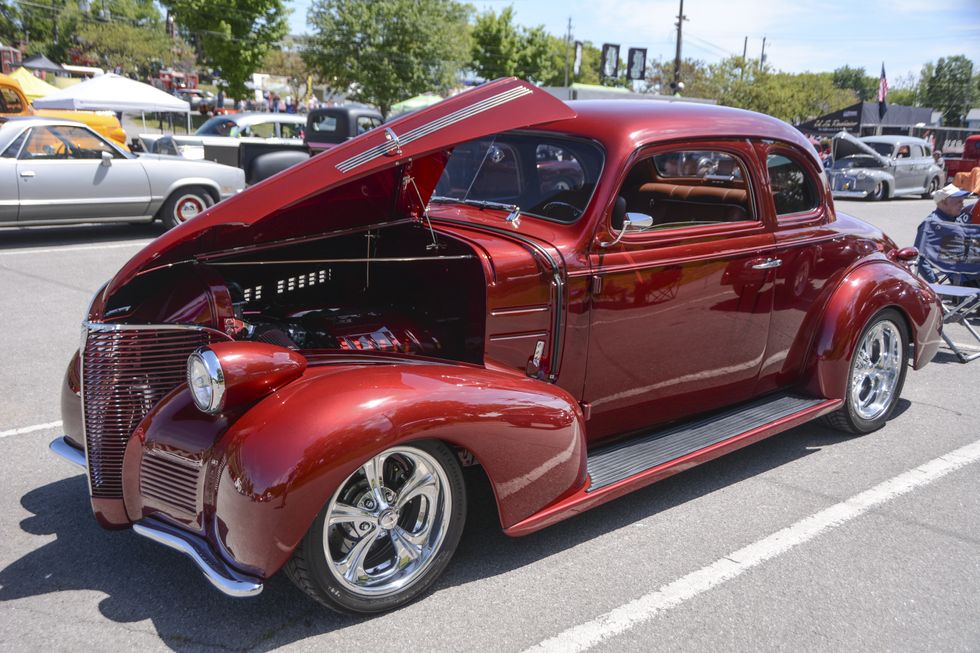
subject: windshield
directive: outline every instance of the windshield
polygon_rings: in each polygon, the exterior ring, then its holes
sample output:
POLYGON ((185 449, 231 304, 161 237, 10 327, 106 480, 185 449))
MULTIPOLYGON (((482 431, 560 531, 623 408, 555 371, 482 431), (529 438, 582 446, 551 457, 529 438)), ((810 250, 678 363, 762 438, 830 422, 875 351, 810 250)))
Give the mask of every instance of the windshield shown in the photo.
POLYGON ((877 142, 870 142, 864 141, 866 145, 873 149, 878 153, 884 156, 891 156, 893 151, 893 144, 889 143, 877 142))
POLYGON ((566 223, 573 222, 583 214, 596 186, 604 159, 602 149, 593 142, 537 132, 514 132, 490 136, 465 143, 454 148, 435 190, 433 202, 458 201, 498 208, 519 206, 521 214, 566 223))
POLYGON ((199 127, 195 133, 199 135, 230 136, 236 136, 238 133, 238 126, 234 121, 224 116, 215 116, 208 120, 199 127))
POLYGON ((838 170, 860 168, 878 168, 882 167, 881 163, 873 157, 869 156, 849 156, 834 162, 832 168, 838 170))

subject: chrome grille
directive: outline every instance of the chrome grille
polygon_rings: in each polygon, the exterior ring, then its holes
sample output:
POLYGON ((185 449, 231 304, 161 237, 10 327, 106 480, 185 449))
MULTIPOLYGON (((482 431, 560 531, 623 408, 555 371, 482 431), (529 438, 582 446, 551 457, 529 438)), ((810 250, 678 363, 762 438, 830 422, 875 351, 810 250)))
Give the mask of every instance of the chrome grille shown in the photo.
POLYGON ((82 355, 82 393, 86 449, 92 497, 122 498, 122 469, 124 452, 132 433, 147 414, 166 394, 185 381, 187 357, 197 348, 224 337, 220 332, 197 328, 157 326, 113 325, 88 324, 82 355))
POLYGON ((149 451, 144 455, 141 465, 140 487, 143 496, 157 500, 180 511, 193 515, 197 513, 197 485, 200 472, 200 465, 195 461, 176 456, 149 451))

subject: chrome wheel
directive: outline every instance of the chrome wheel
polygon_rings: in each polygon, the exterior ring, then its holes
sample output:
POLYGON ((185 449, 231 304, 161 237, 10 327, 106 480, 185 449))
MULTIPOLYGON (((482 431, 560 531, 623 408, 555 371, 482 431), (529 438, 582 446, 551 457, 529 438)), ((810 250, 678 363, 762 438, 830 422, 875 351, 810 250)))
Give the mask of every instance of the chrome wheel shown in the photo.
POLYGON ((453 508, 449 480, 441 464, 430 453, 414 447, 394 447, 370 459, 348 477, 330 500, 323 523, 322 543, 327 567, 337 583, 351 593, 363 597, 382 597, 402 592, 420 579, 443 547, 453 508))
POLYGON ((849 393, 849 399, 853 412, 861 419, 871 421, 877 419, 889 410, 892 406, 903 370, 904 360, 904 346, 902 337, 897 326, 889 320, 882 320, 870 328, 864 335, 857 348, 852 365, 849 393))

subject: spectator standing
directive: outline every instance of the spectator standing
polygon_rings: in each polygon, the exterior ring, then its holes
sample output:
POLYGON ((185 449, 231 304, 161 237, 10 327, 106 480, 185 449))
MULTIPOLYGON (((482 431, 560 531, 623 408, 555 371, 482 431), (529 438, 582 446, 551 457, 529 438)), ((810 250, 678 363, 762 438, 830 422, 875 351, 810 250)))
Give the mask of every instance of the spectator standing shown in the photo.
POLYGON ((932 156, 935 164, 941 169, 942 173, 940 178, 942 183, 945 184, 946 180, 946 164, 944 159, 942 155, 942 151, 938 149, 933 150, 932 156))

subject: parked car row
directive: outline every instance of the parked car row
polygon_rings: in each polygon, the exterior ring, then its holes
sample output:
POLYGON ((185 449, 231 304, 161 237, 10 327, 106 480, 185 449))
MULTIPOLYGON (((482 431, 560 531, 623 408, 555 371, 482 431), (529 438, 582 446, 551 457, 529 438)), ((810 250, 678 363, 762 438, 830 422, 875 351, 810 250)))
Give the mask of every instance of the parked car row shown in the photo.
MULTIPOLYGON (((925 366, 939 348, 942 313, 935 293, 908 268, 916 250, 900 248, 880 231, 835 209, 820 160, 797 129, 768 116, 705 104, 618 101, 565 103, 518 79, 493 81, 343 142, 177 226, 136 255, 95 295, 61 390, 65 436, 52 442, 53 451, 86 469, 92 509, 102 527, 125 528, 186 553, 216 587, 231 596, 255 596, 281 570, 314 600, 339 611, 364 614, 397 608, 426 593, 451 561, 470 508, 463 467, 478 467, 489 482, 502 529, 511 536, 527 535, 683 470, 819 417, 850 435, 875 431, 891 417, 909 368, 925 366)), ((914 187, 905 181, 888 195, 914 187)))

